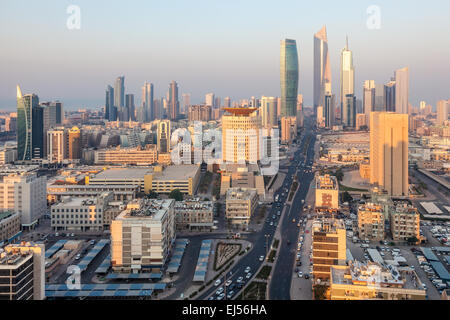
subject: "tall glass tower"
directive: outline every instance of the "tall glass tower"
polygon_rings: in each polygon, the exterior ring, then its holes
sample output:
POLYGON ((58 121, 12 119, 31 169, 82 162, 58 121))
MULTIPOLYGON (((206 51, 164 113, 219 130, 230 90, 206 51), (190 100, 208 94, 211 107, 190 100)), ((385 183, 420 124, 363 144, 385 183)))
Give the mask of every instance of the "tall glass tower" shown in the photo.
POLYGON ((326 27, 324 26, 319 32, 314 35, 314 95, 313 99, 314 109, 315 115, 318 106, 324 106, 325 90, 327 83, 331 83, 331 71, 330 60, 328 52, 328 44, 326 27))
POLYGON ((298 54, 295 40, 286 39, 281 41, 280 68, 281 96, 281 108, 280 116, 285 117, 296 116, 298 88, 299 71, 298 54))
POLYGON ((37 95, 33 94, 28 94, 23 97, 21 90, 19 86, 17 86, 17 145, 18 159, 19 161, 30 160, 33 158, 33 110, 38 107, 39 103, 39 99, 37 95))

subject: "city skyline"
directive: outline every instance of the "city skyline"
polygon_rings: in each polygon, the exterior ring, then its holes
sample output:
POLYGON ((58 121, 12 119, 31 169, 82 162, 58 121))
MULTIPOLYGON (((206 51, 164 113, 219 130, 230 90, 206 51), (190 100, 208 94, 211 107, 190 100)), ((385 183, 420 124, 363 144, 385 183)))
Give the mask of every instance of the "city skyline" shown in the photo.
MULTIPOLYGON (((106 84, 122 73, 127 79, 127 93, 138 94, 143 82, 147 80, 155 84, 155 97, 164 96, 167 84, 174 79, 180 86, 180 93, 192 93, 192 103, 201 103, 206 92, 213 92, 220 97, 230 96, 234 99, 247 98, 253 96, 280 96, 278 63, 279 53, 276 43, 287 37, 296 40, 301 56, 299 81, 306 106, 312 105, 312 60, 313 54, 311 36, 323 25, 327 26, 332 74, 339 74, 340 49, 347 33, 351 39, 356 71, 355 94, 359 100, 362 96, 363 80, 372 79, 379 83, 387 83, 393 71, 408 66, 410 71, 410 102, 417 106, 423 99, 435 107, 436 102, 446 97, 444 77, 450 67, 444 61, 450 48, 442 47, 438 53, 432 50, 425 55, 420 54, 420 47, 428 46, 432 48, 433 39, 444 36, 450 27, 436 22, 444 11, 432 6, 423 6, 421 10, 405 8, 401 2, 394 4, 381 2, 381 30, 369 30, 366 25, 368 4, 359 2, 345 12, 345 16, 356 16, 350 21, 338 21, 328 14, 313 21, 309 16, 300 22, 279 23, 274 31, 264 33, 264 39, 250 31, 239 35, 235 26, 226 32, 215 22, 210 30, 204 30, 196 24, 190 27, 192 32, 198 34, 200 39, 216 31, 221 33, 221 41, 212 40, 206 48, 197 40, 184 47, 193 38, 187 30, 177 29, 178 23, 160 35, 146 31, 151 39, 148 45, 127 46, 130 42, 143 34, 153 23, 142 22, 142 30, 135 29, 136 25, 132 24, 125 31, 114 34, 119 39, 127 35, 129 39, 122 46, 98 44, 99 37, 111 37, 118 27, 103 23, 103 17, 97 23, 93 19, 100 5, 80 1, 82 23, 80 31, 69 31, 64 27, 67 16, 65 2, 51 7, 47 1, 38 5, 28 3, 23 9, 23 1, 3 3, 3 23, 8 23, 9 28, 17 31, 14 38, 5 33, 0 33, 5 48, 0 55, 1 60, 7 61, 4 76, 0 78, 0 110, 13 110, 15 105, 15 85, 19 83, 28 92, 36 92, 46 100, 58 99, 64 102, 68 110, 76 108, 96 108, 104 105, 103 91, 106 84), (414 34, 414 41, 409 37, 402 37, 405 31, 401 23, 408 14, 418 21, 417 12, 422 12, 420 27, 408 24, 408 34, 414 34), (26 25, 50 14, 56 17, 48 20, 41 30, 27 29, 26 25), (25 26, 19 26, 9 18, 18 10, 23 10, 22 14, 29 19, 25 26), (246 52, 252 48, 258 48, 258 56, 250 58, 246 52), (38 45, 34 40, 17 42, 24 39, 40 38, 43 43, 38 45), (175 40, 169 47, 165 47, 169 35, 175 40), (44 67, 47 75, 45 81, 40 80, 44 67), (58 68, 49 65, 54 60, 58 68), (387 44, 390 48, 389 52, 383 49, 387 44), (224 58, 219 52, 228 52, 224 58), (114 50, 104 51, 104 46, 114 50), (427 23, 432 16, 433 24, 427 23), (433 76, 437 81, 428 81, 433 76), (55 47, 54 40, 61 45, 55 47), (235 48, 242 48, 234 54, 235 48), (65 76, 67 81, 60 81, 65 76)), ((263 9, 248 4, 240 7, 233 3, 220 5, 220 12, 231 13, 240 8, 238 17, 230 15, 231 22, 253 9, 258 12, 263 9)), ((320 9, 316 6, 291 3, 292 7, 304 9, 313 16, 320 9)), ((112 5, 108 12, 113 16, 120 14, 118 8, 112 5)), ((332 91, 338 93, 340 83, 334 80, 332 91)), ((169 8, 159 4, 154 11, 163 12, 169 8)), ((212 9, 204 3, 201 12, 208 12, 212 9)), ((264 12, 270 12, 268 4, 263 5, 264 12)), ((277 12, 281 8, 269 7, 277 12)), ((336 8, 337 12, 341 12, 343 8, 336 8)), ((255 28, 264 27, 256 23, 255 28)))

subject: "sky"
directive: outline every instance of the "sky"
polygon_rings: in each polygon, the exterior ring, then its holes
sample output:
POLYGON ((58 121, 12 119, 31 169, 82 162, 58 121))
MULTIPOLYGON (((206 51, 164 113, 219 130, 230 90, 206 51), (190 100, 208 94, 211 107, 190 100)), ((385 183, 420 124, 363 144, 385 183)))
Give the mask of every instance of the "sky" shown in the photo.
POLYGON ((416 107, 422 99, 434 106, 438 100, 450 98, 450 26, 449 22, 450 0, 419 0, 343 0, 339 1, 261 0, 176 0, 166 1, 156 0, 110 1, 102 0, 0 0, 0 110, 15 110, 16 85, 20 84, 23 93, 37 93, 41 101, 58 100, 64 101, 65 109, 96 108, 104 105, 106 85, 114 83, 116 76, 125 75, 126 93, 134 93, 136 104, 140 105, 142 85, 146 80, 155 84, 155 98, 164 96, 172 79, 179 83, 179 93, 191 93, 193 103, 204 103, 204 94, 213 92, 220 97, 230 96, 233 100, 280 95, 280 41, 285 38, 296 39, 300 63, 299 93, 303 93, 306 106, 312 104, 313 80, 313 36, 323 25, 327 27, 334 93, 339 97, 339 80, 340 54, 348 34, 356 72, 356 97, 362 100, 362 84, 364 80, 372 79, 379 83, 387 83, 397 69, 408 66, 410 70, 410 102, 416 107), (69 5, 80 6, 80 30, 69 30, 66 23, 70 15, 66 11, 69 5), (368 29, 367 20, 373 16, 366 11, 372 4, 380 8, 380 29, 368 29))

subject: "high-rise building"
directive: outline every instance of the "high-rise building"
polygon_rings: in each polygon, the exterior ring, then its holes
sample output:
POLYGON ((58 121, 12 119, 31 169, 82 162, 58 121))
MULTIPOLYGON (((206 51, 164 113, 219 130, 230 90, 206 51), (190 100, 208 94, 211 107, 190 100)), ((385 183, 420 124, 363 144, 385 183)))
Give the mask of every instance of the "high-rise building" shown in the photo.
POLYGON ((408 114, 402 114, 383 112, 372 112, 370 119, 370 182, 387 191, 390 196, 406 196, 409 194, 408 187, 408 114))
POLYGON ((44 156, 44 142, 45 138, 44 131, 44 108, 40 106, 35 106, 32 111, 32 145, 33 159, 42 159, 44 156))
POLYGON ((105 99, 105 119, 109 121, 116 121, 117 117, 117 110, 115 106, 114 99, 114 88, 109 85, 108 85, 106 90, 105 99))
POLYGON ((331 83, 331 70, 330 59, 328 51, 328 44, 326 28, 325 25, 319 32, 314 35, 314 91, 313 104, 314 112, 317 116, 317 110, 318 106, 324 106, 326 83, 331 83))
POLYGON ((265 128, 269 128, 276 127, 278 122, 277 121, 277 100, 279 100, 275 97, 268 97, 262 96, 261 101, 260 114, 262 122, 262 126, 265 128))
POLYGON ((347 100, 347 95, 351 94, 355 94, 354 86, 355 76, 355 72, 353 64, 353 56, 352 51, 348 49, 348 39, 347 37, 346 47, 342 50, 341 55, 341 80, 340 97, 341 119, 344 122, 345 115, 344 111, 347 100))
POLYGON ((356 113, 357 115, 356 106, 356 97, 352 94, 348 94, 345 98, 345 102, 342 114, 343 118, 342 119, 342 123, 345 127, 352 128, 356 128, 356 113))
POLYGON ((213 109, 215 105, 214 101, 215 103, 215 94, 213 93, 209 93, 205 95, 205 104, 211 106, 213 109))
POLYGON ((63 127, 59 127, 61 128, 56 128, 48 130, 46 135, 47 143, 47 152, 46 156, 48 161, 52 163, 62 163, 64 159, 65 139, 65 131, 63 127))
POLYGON ((186 93, 182 94, 182 107, 180 111, 180 113, 185 114, 187 114, 189 110, 189 106, 191 105, 191 94, 189 93, 186 93))
POLYGON ((144 122, 150 122, 156 119, 157 112, 155 112, 154 99, 154 87, 152 83, 145 82, 143 87, 142 88, 142 100, 143 114, 143 118, 144 122))
POLYGON ((384 85, 380 84, 376 84, 375 87, 375 92, 373 110, 371 111, 380 112, 385 112, 386 110, 386 106, 385 104, 386 100, 385 96, 384 85))
POLYGON ((127 112, 127 122, 128 120, 132 121, 136 121, 135 109, 134 98, 134 94, 126 94, 126 104, 125 108, 127 112))
POLYGON ((224 107, 229 108, 231 107, 231 101, 230 97, 225 97, 224 102, 224 107))
POLYGON ((202 121, 206 122, 211 120, 212 116, 212 107, 208 105, 192 105, 187 108, 189 108, 188 115, 188 120, 191 121, 202 121))
POLYGON ((280 114, 281 117, 289 117, 296 116, 297 97, 298 93, 299 69, 299 62, 296 40, 286 39, 281 41, 280 64, 281 101, 280 114))
POLYGON ((396 112, 395 102, 396 98, 396 82, 392 80, 387 84, 384 87, 385 107, 386 111, 389 112, 396 112))
POLYGON ((169 87, 168 112, 168 118, 173 121, 178 119, 179 114, 179 105, 178 90, 178 86, 176 82, 172 81, 169 87))
POLYGON ((72 160, 80 159, 82 158, 81 131, 78 127, 75 126, 68 130, 68 131, 66 135, 66 149, 67 151, 66 158, 72 160))
POLYGON ((303 95, 301 94, 299 94, 297 98, 297 125, 299 128, 303 127, 304 118, 303 109, 303 95))
MULTIPOLYGON (((334 95, 329 94, 325 95, 325 107, 319 106, 318 111, 320 108, 321 113, 320 115, 324 122, 324 126, 329 129, 332 129, 335 124, 335 102, 334 95)), ((318 116, 319 118, 319 113, 318 116)))
POLYGON ((260 159, 260 141, 261 119, 256 114, 257 109, 253 108, 224 108, 225 113, 222 117, 222 156, 223 162, 232 163, 244 162, 257 163, 260 159))
POLYGON ((17 86, 17 138, 18 160, 21 161, 28 160, 32 160, 34 147, 33 142, 33 114, 35 111, 35 109, 39 107, 39 99, 37 95, 33 94, 28 94, 23 96, 19 86, 17 86))
POLYGON ((369 123, 370 116, 370 112, 374 111, 375 101, 375 81, 373 80, 366 80, 365 82, 364 80, 363 93, 363 112, 366 116, 366 122, 369 123))
POLYGON ((125 93, 124 76, 121 76, 116 79, 115 83, 114 92, 114 101, 115 107, 117 111, 117 119, 120 121, 126 121, 124 112, 125 102, 125 93))
POLYGON ((295 117, 282 117, 280 121, 281 127, 281 143, 286 144, 290 144, 296 138, 297 134, 297 118, 295 117))
POLYGON ((384 206, 377 204, 372 203, 368 202, 370 203, 363 204, 358 207, 358 229, 359 239, 364 240, 376 241, 380 241, 385 239, 385 219, 384 206))
POLYGON ((395 113, 408 114, 409 98, 409 71, 408 67, 397 70, 395 73, 395 80, 396 84, 395 95, 395 113))
POLYGON ((19 244, 12 244, 5 246, 0 254, 0 279, 3 279, 0 283, 0 300, 45 300, 45 248, 44 244, 24 243, 19 244))
POLYGON ((317 211, 325 210, 329 210, 334 211, 339 209, 339 187, 338 182, 335 176, 331 176, 327 174, 328 175, 321 176, 317 175, 316 177, 315 206, 317 211))
POLYGON ((169 153, 170 151, 171 126, 171 124, 170 120, 161 120, 158 122, 157 133, 157 149, 159 153, 169 153))
POLYGON ((437 102, 437 120, 436 124, 440 126, 446 124, 444 123, 448 120, 449 106, 449 101, 445 100, 441 100, 437 102))

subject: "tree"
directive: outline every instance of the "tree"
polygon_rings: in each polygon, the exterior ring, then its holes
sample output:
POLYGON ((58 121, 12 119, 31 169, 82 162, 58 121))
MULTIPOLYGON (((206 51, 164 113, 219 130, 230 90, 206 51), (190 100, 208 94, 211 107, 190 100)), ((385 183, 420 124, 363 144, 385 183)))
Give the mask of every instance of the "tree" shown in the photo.
POLYGON ((343 194, 343 202, 348 202, 350 203, 353 199, 349 193, 350 192, 346 191, 343 194))
POLYGON ((147 196, 149 199, 157 199, 158 197, 158 195, 155 191, 151 190, 150 190, 147 196))
POLYGON ((414 237, 411 237, 407 239, 408 244, 416 244, 418 241, 417 237, 413 236, 414 237))
POLYGON ((175 189, 170 192, 169 197, 170 199, 174 199, 176 201, 183 201, 183 195, 179 189, 175 189))

